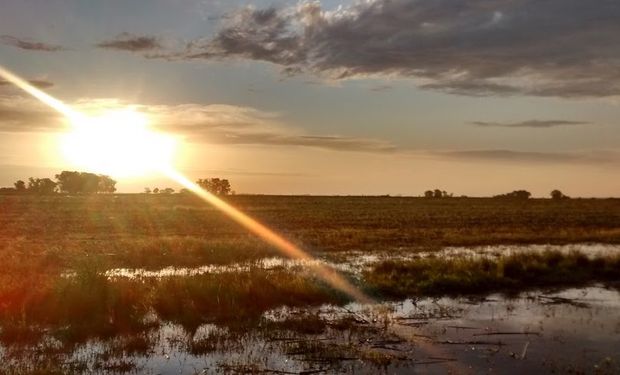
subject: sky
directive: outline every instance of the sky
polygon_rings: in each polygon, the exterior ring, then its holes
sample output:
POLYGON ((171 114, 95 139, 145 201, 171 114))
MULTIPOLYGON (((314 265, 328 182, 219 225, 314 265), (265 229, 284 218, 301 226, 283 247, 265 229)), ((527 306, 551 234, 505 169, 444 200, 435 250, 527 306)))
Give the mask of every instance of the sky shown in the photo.
MULTIPOLYGON (((157 130, 170 133, 183 142, 174 165, 191 178, 228 177, 237 193, 275 194, 420 195, 426 190, 437 188, 459 195, 488 196, 525 188, 541 198, 557 187, 569 196, 600 197, 619 196, 620 178, 617 169, 620 159, 620 3, 616 0, 366 0, 362 1, 116 0, 4 0, 0 6, 0 65, 28 79, 31 83, 76 108, 109 108, 129 106, 147 114, 157 130)), ((49 176, 75 167, 61 157, 57 140, 67 130, 62 118, 4 81, 0 81, 0 186, 9 186, 18 179, 49 176)), ((118 188, 124 192, 140 192, 145 187, 178 187, 161 176, 151 175, 119 179, 118 188)))

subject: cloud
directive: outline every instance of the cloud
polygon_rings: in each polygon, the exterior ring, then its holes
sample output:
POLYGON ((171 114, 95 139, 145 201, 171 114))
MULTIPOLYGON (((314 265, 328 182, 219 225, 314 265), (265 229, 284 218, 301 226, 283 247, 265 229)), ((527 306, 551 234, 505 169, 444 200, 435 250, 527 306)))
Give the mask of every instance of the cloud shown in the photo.
POLYGON ((608 0, 550 0, 543 2, 523 0, 374 0, 357 2, 331 10, 324 10, 318 1, 307 1, 291 7, 257 9, 253 7, 243 8, 224 20, 220 29, 212 38, 195 41, 189 44, 183 55, 185 59, 215 59, 236 58, 268 62, 280 66, 285 74, 311 73, 332 79, 342 79, 374 76, 407 77, 415 80, 420 87, 454 94, 480 96, 527 95, 557 97, 606 97, 620 95, 620 49, 614 47, 620 43, 620 3, 608 0))
POLYGON ((28 97, 16 96, 0 96, 0 132, 52 132, 64 129, 62 119, 60 115, 35 100, 28 97))
POLYGON ((527 120, 529 121, 515 122, 510 123, 504 122, 490 122, 478 121, 472 122, 469 124, 481 127, 492 127, 515 128, 547 128, 558 127, 571 126, 590 125, 594 125, 590 122, 578 121, 556 120, 527 120))
MULTIPOLYGON (((54 83, 51 82, 43 79, 34 79, 28 81, 30 84, 38 88, 43 89, 50 88, 54 86, 54 83)), ((0 87, 14 87, 14 85, 6 80, 0 79, 0 87)))
POLYGON ((112 39, 103 41, 95 45, 100 48, 119 50, 133 52, 146 52, 158 50, 163 48, 159 38, 152 36, 140 36, 124 32, 112 39))
POLYGON ((341 151, 383 153, 396 151, 396 147, 388 142, 380 140, 332 135, 317 135, 307 134, 282 123, 280 114, 261 111, 253 108, 228 105, 208 105, 187 104, 174 106, 160 105, 141 108, 153 118, 153 122, 158 124, 161 129, 172 132, 184 134, 188 140, 195 142, 207 142, 217 144, 234 144, 276 146, 291 146, 310 147, 341 151))
POLYGON ((1 35, 0 40, 3 44, 8 45, 25 50, 38 51, 51 52, 55 52, 65 50, 65 48, 59 45, 55 45, 36 41, 29 39, 21 39, 13 36, 7 35, 1 35))
POLYGON ((526 151, 504 150, 491 150, 468 150, 446 151, 433 151, 431 154, 439 157, 453 159, 471 159, 492 161, 515 162, 558 163, 608 164, 616 164, 620 162, 620 153, 612 151, 567 152, 540 152, 526 151))

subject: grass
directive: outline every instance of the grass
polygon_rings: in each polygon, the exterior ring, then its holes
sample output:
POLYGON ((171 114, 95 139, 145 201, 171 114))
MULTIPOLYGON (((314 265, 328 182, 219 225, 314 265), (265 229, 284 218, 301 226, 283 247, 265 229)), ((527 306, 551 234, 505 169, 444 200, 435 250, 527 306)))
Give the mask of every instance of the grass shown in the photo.
POLYGON ((394 297, 418 296, 423 295, 483 294, 498 291, 508 292, 543 287, 582 285, 596 281, 620 281, 620 256, 610 256, 591 259, 583 254, 575 252, 565 254, 555 251, 548 251, 543 253, 529 253, 506 256, 502 256, 497 259, 477 258, 458 258, 454 259, 428 258, 405 262, 385 261, 375 266, 363 276, 370 291, 380 295, 394 297))

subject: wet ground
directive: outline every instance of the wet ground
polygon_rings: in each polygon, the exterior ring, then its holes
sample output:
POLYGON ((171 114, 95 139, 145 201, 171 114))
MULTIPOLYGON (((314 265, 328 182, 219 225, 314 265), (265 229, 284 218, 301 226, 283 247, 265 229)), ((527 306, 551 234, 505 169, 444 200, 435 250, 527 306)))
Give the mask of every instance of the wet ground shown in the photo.
MULTIPOLYGON (((484 297, 424 298, 385 302, 373 305, 352 304, 291 309, 285 307, 266 312, 258 325, 249 328, 229 327, 206 324, 191 332, 171 323, 161 322, 152 315, 153 328, 146 333, 135 336, 118 336, 108 340, 92 340, 67 352, 52 338, 34 348, 21 349, 2 348, 0 354, 3 364, 18 367, 25 361, 33 364, 48 357, 63 362, 63 369, 70 372, 176 374, 215 373, 260 373, 285 374, 344 373, 367 374, 455 373, 460 374, 589 373, 620 374, 620 291, 599 285, 571 289, 530 291, 511 296, 495 294, 484 297)), ((447 248, 439 252, 418 252, 392 255, 398 260, 432 256, 451 257, 467 256, 490 257, 520 252, 553 250, 582 252, 591 256, 620 253, 620 246, 587 244, 562 246, 503 246, 468 248, 447 248)), ((307 263, 277 258, 268 258, 251 264, 209 265, 197 268, 167 268, 162 270, 122 269, 110 270, 105 274, 111 278, 181 277, 207 273, 228 272, 246 272, 253 267, 297 269, 307 267, 307 263)), ((366 268, 387 258, 387 254, 365 254, 352 252, 334 257, 324 257, 326 262, 341 271, 357 276, 366 268)))

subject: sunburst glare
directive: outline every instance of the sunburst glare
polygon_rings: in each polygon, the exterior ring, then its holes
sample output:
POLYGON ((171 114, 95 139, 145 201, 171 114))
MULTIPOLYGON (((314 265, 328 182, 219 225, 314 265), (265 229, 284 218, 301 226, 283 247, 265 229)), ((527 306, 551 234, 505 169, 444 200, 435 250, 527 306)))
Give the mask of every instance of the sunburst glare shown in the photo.
POLYGON ((60 138, 60 146, 64 158, 74 166, 95 172, 109 174, 115 177, 128 177, 148 174, 171 168, 178 141, 171 136, 151 130, 147 116, 133 109, 119 109, 106 111, 101 115, 90 117, 83 117, 76 121, 71 121, 72 129, 60 138))

